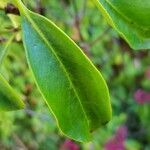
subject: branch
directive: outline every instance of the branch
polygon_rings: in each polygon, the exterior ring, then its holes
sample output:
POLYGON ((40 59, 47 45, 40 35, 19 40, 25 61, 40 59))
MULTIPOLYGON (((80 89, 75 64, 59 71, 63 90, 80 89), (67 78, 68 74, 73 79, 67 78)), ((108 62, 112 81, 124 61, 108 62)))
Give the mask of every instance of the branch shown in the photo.
POLYGON ((90 43, 89 44, 90 47, 92 47, 104 37, 110 30, 109 26, 108 28, 106 28, 104 32, 100 35, 93 41, 90 43))
POLYGON ((81 40, 83 43, 84 39, 82 35, 80 27, 81 21, 81 16, 78 11, 78 7, 77 6, 76 1, 73 0, 72 3, 73 8, 74 10, 75 16, 74 20, 75 26, 78 32, 80 40, 81 40))

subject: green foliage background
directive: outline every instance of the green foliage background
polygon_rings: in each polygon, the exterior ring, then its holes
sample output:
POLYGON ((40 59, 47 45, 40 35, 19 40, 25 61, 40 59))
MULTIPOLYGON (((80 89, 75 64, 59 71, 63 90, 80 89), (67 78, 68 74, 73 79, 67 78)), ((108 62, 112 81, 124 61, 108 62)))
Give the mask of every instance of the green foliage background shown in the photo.
MULTIPOLYGON (((81 149, 89 150, 92 149, 96 150, 103 149, 106 142, 115 135, 117 129, 123 125, 127 127, 127 137, 125 141, 125 148, 131 150, 139 150, 143 149, 146 150, 150 149, 150 136, 149 117, 150 113, 149 104, 147 103, 141 105, 135 101, 134 95, 137 90, 140 89, 150 92, 150 79, 145 74, 146 70, 150 69, 150 50, 145 50, 135 51, 130 48, 107 23, 103 18, 99 11, 91 1, 83 0, 79 1, 77 0, 73 1, 65 0, 52 0, 34 1, 24 0, 25 4, 32 10, 42 14, 53 21, 75 41, 83 50, 101 72, 106 80, 110 90, 113 113, 112 121, 105 127, 98 130, 93 134, 93 139, 90 143, 84 144, 77 143, 81 149)), ((43 100, 36 87, 31 74, 28 68, 20 34, 19 17, 5 14, 3 7, 3 0, 0 4, 0 53, 5 45, 6 41, 15 32, 14 28, 17 28, 17 34, 15 39, 9 47, 9 52, 0 70, 0 71, 9 82, 15 90, 19 92, 26 104, 26 108, 23 110, 5 113, 0 113, 0 150, 20 149, 18 148, 36 150, 55 150, 59 149, 66 139, 59 132, 54 119, 43 100)))

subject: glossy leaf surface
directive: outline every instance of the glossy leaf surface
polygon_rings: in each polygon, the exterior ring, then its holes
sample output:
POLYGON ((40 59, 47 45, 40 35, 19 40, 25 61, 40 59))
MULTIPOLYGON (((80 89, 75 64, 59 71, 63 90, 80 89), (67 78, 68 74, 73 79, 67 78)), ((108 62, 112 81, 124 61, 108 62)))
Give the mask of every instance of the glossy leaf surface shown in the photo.
POLYGON ((150 48, 150 1, 148 0, 93 0, 96 4, 107 20, 119 33, 129 44, 132 48, 137 49, 145 49, 150 48))
POLYGON ((99 72, 90 61, 82 52, 78 46, 65 34, 57 27, 52 22, 45 18, 26 9, 19 1, 18 6, 20 10, 22 19, 23 39, 29 65, 33 73, 36 82, 42 94, 45 99, 47 104, 53 113, 57 121, 59 127, 62 132, 67 136, 78 141, 84 142, 90 140, 90 132, 102 125, 105 125, 111 118, 111 108, 108 90, 107 86, 102 76, 99 72))
POLYGON ((1 76, 3 75, 0 75, 0 111, 9 111, 14 110, 23 109, 24 105, 20 98, 19 97, 15 92, 10 86, 6 80, 1 76))

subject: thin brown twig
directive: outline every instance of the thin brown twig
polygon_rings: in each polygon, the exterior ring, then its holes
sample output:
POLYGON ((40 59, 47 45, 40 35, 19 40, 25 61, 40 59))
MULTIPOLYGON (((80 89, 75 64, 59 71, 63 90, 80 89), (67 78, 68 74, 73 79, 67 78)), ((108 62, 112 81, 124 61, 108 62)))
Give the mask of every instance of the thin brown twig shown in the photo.
POLYGON ((95 40, 90 43, 89 42, 89 47, 92 47, 98 42, 110 31, 110 27, 106 28, 102 34, 98 36, 95 40))
POLYGON ((84 41, 83 35, 82 35, 80 27, 81 21, 81 14, 79 14, 79 13, 76 2, 77 1, 73 0, 72 3, 72 4, 74 11, 75 15, 75 19, 74 20, 75 26, 77 29, 80 39, 80 41, 84 41))
POLYGON ((28 149, 21 139, 22 138, 18 137, 18 135, 14 133, 13 135, 13 139, 14 139, 18 147, 18 149, 23 150, 28 150, 28 149))

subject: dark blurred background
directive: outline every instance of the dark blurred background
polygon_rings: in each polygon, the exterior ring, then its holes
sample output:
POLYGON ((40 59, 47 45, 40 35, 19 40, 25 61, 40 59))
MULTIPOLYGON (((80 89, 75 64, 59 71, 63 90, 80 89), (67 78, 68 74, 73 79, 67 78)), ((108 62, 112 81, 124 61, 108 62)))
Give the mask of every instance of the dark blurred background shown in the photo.
POLYGON ((15 38, 9 47, 9 52, 0 70, 0 71, 9 82, 15 90, 19 92, 27 107, 23 110, 12 112, 0 113, 0 150, 81 150, 150 150, 150 68, 150 50, 142 50, 136 51, 131 49, 128 45, 107 23, 99 11, 92 2, 92 0, 24 0, 25 5, 32 10, 50 19, 65 32, 81 47, 84 52, 101 72, 106 80, 109 87, 113 112, 113 118, 105 127, 101 128, 93 133, 93 139, 91 142, 83 144, 67 139, 59 133, 55 120, 49 111, 35 84, 30 71, 28 67, 22 42, 19 19, 19 15, 13 15, 12 13, 19 14, 11 4, 10 6, 11 0, 0 0, 0 54, 11 34, 16 34, 15 38))

